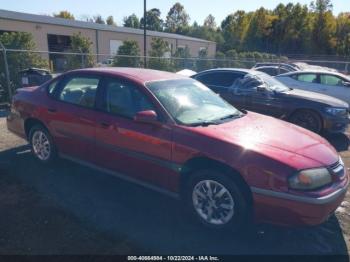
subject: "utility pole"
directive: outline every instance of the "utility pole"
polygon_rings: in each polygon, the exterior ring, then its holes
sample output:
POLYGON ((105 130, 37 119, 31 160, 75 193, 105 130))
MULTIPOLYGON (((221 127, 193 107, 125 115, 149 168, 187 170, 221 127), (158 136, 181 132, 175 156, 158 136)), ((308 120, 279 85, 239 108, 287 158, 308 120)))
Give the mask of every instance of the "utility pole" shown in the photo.
POLYGON ((5 47, 0 41, 0 46, 3 51, 4 60, 5 70, 5 74, 6 82, 8 90, 8 94, 9 102, 10 104, 12 100, 12 91, 10 81, 10 77, 8 65, 7 56, 7 52, 5 47))
POLYGON ((147 14, 146 7, 146 0, 144 0, 144 26, 143 24, 144 28, 144 68, 147 68, 147 57, 146 59, 147 51, 146 34, 146 23, 147 25, 146 21, 147 17, 146 19, 147 14))

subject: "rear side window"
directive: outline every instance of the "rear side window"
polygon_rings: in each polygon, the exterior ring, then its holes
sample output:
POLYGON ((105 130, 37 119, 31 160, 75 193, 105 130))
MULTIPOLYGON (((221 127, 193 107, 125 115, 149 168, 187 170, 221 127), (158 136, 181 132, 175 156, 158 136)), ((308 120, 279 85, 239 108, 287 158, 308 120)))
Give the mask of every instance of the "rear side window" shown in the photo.
POLYGON ((204 84, 209 86, 211 85, 223 87, 231 87, 236 79, 242 77, 242 75, 232 72, 217 72, 213 73, 206 73, 197 77, 196 78, 196 79, 204 84))
POLYGON ((272 76, 275 76, 277 74, 275 69, 273 68, 259 68, 258 71, 260 71, 272 76))
POLYGON ((97 77, 73 77, 66 83, 61 92, 59 96, 59 100, 73 104, 74 104, 89 108, 93 108, 95 104, 96 94, 100 79, 97 77))
POLYGON ((315 74, 300 74, 296 76, 296 79, 299 81, 311 83, 317 83, 317 75, 315 74))

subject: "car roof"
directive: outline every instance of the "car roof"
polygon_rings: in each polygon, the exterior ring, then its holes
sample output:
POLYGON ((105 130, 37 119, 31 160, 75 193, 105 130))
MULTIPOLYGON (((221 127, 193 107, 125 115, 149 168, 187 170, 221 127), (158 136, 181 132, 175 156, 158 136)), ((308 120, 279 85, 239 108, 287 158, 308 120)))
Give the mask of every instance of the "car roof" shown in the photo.
POLYGON ((280 66, 265 66, 255 67, 254 70, 263 69, 284 69, 288 70, 289 69, 282 65, 280 66))
POLYGON ((234 72, 247 73, 256 74, 257 72, 261 73, 260 72, 252 69, 236 68, 217 68, 213 69, 210 69, 202 71, 196 74, 197 75, 199 75, 203 73, 213 72, 220 71, 229 71, 234 72))
POLYGON ((256 63, 254 67, 269 66, 283 66, 295 69, 300 69, 298 65, 293 63, 274 62, 260 62, 256 63))
POLYGON ((109 75, 120 76, 132 79, 137 82, 142 83, 154 81, 168 80, 175 79, 188 79, 188 77, 182 76, 174 73, 156 70, 139 68, 119 67, 103 67, 99 68, 93 68, 81 69, 70 71, 72 72, 95 73, 104 73, 109 75))
POLYGON ((297 74, 328 74, 338 76, 349 79, 349 77, 343 74, 336 72, 324 70, 304 70, 300 71, 290 72, 282 74, 278 75, 280 76, 287 76, 297 74))

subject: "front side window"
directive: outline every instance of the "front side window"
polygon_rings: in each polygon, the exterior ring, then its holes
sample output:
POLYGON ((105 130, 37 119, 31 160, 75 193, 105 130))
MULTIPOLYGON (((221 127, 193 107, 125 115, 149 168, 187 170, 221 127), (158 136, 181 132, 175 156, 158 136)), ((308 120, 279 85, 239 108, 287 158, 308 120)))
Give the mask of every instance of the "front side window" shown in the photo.
POLYGON ((158 81, 147 83, 147 86, 174 119, 181 124, 188 125, 196 125, 207 122, 219 121, 230 116, 237 116, 241 114, 238 110, 226 102, 207 87, 196 80, 190 79, 180 79, 178 80, 172 80, 158 81))
POLYGON ((55 80, 49 84, 47 88, 47 90, 50 96, 53 95, 53 94, 55 91, 59 81, 57 80, 55 80))
POLYGON ((121 81, 117 79, 107 79, 105 86, 105 94, 104 109, 106 112, 122 116, 129 118, 133 118, 137 112, 149 110, 155 111, 154 107, 147 97, 135 86, 131 84, 121 81))
POLYGON ((343 80, 336 76, 332 75, 320 75, 320 80, 321 84, 325 85, 338 86, 342 86, 343 84, 343 80))
POLYGON ((245 75, 244 78, 240 79, 240 80, 235 82, 234 87, 235 90, 239 91, 241 90, 253 92, 257 90, 257 88, 261 86, 266 88, 267 90, 279 92, 285 92, 290 90, 289 88, 275 78, 272 77, 264 73, 260 72, 252 74, 250 73, 245 75))
POLYGON ((100 79, 97 77, 87 77, 81 76, 83 77, 74 77, 69 80, 68 81, 63 88, 59 96, 59 100, 73 104, 89 108, 93 108, 95 104, 96 95, 97 89, 100 79))
POLYGON ((317 83, 317 75, 315 74, 301 74, 297 75, 296 79, 299 81, 311 83, 317 83))

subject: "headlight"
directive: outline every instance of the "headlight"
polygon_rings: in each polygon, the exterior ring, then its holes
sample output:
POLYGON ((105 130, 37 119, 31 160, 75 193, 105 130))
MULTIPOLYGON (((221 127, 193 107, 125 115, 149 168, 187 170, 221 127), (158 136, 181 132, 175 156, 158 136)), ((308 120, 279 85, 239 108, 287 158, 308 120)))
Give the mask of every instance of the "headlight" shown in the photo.
POLYGON ((336 116, 337 115, 342 115, 346 116, 347 114, 347 109, 345 108, 341 108, 329 107, 324 110, 329 114, 334 115, 336 116))
POLYGON ((289 179, 289 184, 290 188, 300 190, 310 190, 319 188, 332 182, 332 179, 330 174, 326 168, 319 168, 317 169, 312 169, 304 170, 295 175, 291 176, 289 179))

